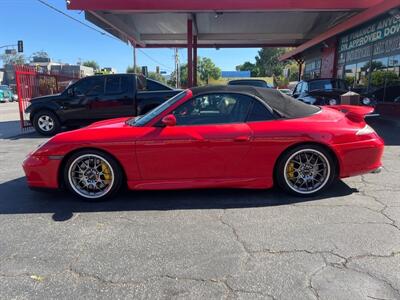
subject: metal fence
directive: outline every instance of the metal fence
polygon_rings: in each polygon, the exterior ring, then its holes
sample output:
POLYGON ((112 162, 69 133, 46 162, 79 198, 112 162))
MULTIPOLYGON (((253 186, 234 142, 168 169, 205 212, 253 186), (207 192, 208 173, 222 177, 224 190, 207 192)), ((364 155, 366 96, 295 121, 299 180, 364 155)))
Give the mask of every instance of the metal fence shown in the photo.
POLYGON ((57 74, 45 73, 37 71, 35 67, 23 65, 15 65, 15 76, 17 92, 19 104, 19 109, 21 129, 25 130, 33 126, 25 113, 25 109, 30 105, 30 100, 33 98, 62 92, 70 83, 72 81, 79 79, 79 78, 64 76, 57 74))

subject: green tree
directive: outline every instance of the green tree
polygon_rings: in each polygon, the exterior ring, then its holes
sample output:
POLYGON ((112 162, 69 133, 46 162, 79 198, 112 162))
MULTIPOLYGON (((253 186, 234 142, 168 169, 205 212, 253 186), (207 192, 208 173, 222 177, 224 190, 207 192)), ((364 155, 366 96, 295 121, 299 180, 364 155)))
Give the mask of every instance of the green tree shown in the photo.
POLYGON ((293 61, 291 61, 287 66, 289 70, 289 74, 288 78, 289 82, 294 81, 298 81, 299 75, 299 67, 297 63, 293 61))
MULTIPOLYGON (((197 83, 199 86, 203 85, 208 84, 209 79, 212 78, 216 80, 221 77, 221 69, 214 64, 210 58, 202 57, 204 58, 198 57, 197 78, 197 83)), ((188 75, 188 69, 187 64, 181 64, 180 67, 180 87, 187 87, 188 85, 187 79, 188 75)), ((175 72, 172 72, 170 78, 167 83, 171 86, 175 86, 176 82, 176 76, 175 72)))
POLYGON ((148 74, 148 78, 164 83, 167 83, 166 79, 160 74, 155 72, 149 72, 148 74))
POLYGON ((92 67, 95 71, 100 69, 99 65, 96 61, 92 60, 87 60, 89 61, 85 61, 81 64, 84 66, 88 67, 92 67))
POLYGON ((140 66, 136 66, 136 70, 134 70, 133 66, 128 66, 126 70, 126 73, 134 73, 138 74, 141 73, 141 68, 140 66))
POLYGON ((279 76, 283 75, 283 71, 288 62, 280 61, 279 58, 282 55, 288 50, 284 48, 263 48, 258 52, 258 56, 255 57, 256 61, 256 66, 259 71, 259 76, 279 76))
POLYGON ((398 81, 399 79, 398 75, 395 72, 391 71, 381 70, 376 71, 371 73, 371 78, 370 78, 372 87, 373 86, 377 86, 392 85, 398 81))
POLYGON ((256 65, 248 61, 247 61, 241 65, 236 66, 236 70, 239 71, 250 71, 251 77, 259 77, 261 76, 259 71, 256 65))
POLYGON ((14 53, 16 54, 2 54, 0 55, 0 59, 2 60, 4 65, 11 64, 24 64, 26 61, 25 57, 23 54, 19 53, 14 53))
MULTIPOLYGON (((184 88, 188 86, 187 77, 188 71, 187 64, 182 64, 181 66, 180 64, 180 69, 179 74, 180 78, 179 87, 180 87, 184 88)), ((171 74, 170 78, 167 82, 168 85, 176 87, 176 73, 174 70, 171 74)))
POLYGON ((198 75, 201 81, 206 83, 207 84, 209 83, 209 79, 212 78, 216 80, 220 78, 221 76, 221 69, 215 65, 213 61, 209 58, 204 57, 202 58, 198 57, 198 75))
POLYGON ((255 58, 256 63, 252 63, 248 61, 240 65, 236 66, 236 70, 241 71, 251 71, 251 77, 262 77, 266 76, 271 77, 278 77, 283 75, 283 71, 286 66, 290 64, 290 62, 282 61, 278 60, 280 56, 290 50, 289 48, 263 48, 259 50, 258 54, 255 58))
POLYGON ((38 57, 45 58, 49 58, 49 54, 45 51, 43 50, 39 50, 41 51, 37 51, 32 54, 32 57, 38 57))

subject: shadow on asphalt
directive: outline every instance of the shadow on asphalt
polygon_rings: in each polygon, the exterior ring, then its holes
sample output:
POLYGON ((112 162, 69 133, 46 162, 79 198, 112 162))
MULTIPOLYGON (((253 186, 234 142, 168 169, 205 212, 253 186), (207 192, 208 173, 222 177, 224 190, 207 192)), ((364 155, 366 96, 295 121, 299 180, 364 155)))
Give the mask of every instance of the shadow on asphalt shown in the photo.
POLYGON ((345 196, 359 191, 339 181, 327 191, 319 196, 311 198, 302 198, 290 196, 276 189, 265 190, 223 189, 184 190, 162 191, 123 191, 114 199, 104 202, 84 202, 63 191, 32 191, 26 186, 25 178, 22 177, 11 181, 0 184, 0 214, 18 214, 51 213, 54 221, 65 221, 71 218, 74 213, 85 212, 144 211, 150 210, 159 211, 173 210, 216 209, 234 209, 285 205, 303 202, 307 202, 335 197, 345 196))
POLYGON ((20 138, 30 138, 30 135, 34 133, 32 128, 30 128, 26 130, 22 130, 20 126, 20 122, 19 120, 17 121, 1 121, 0 124, 0 139, 8 139, 12 140, 20 138))

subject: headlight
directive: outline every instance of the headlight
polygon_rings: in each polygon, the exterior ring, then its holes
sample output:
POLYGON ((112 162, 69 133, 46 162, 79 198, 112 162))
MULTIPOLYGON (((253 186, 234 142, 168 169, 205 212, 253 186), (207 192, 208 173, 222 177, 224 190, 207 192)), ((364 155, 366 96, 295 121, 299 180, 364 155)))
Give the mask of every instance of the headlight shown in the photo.
POLYGON ((356 135, 366 135, 375 133, 375 130, 371 127, 369 125, 365 125, 365 127, 357 131, 356 135))
POLYGON ((329 99, 328 102, 329 105, 337 105, 337 100, 335 99, 329 99))
POLYGON ((366 97, 362 99, 362 103, 365 105, 370 105, 371 103, 371 99, 370 99, 367 97, 366 97))

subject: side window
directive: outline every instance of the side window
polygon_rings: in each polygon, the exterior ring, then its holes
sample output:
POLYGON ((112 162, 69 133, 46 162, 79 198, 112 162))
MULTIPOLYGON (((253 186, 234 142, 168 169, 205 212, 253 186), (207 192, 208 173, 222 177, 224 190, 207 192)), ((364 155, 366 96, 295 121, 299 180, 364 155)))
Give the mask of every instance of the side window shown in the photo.
POLYGON ((88 96, 99 95, 103 94, 104 90, 104 81, 103 77, 99 76, 92 76, 94 77, 90 77, 77 81, 72 88, 73 88, 74 94, 77 96, 84 96, 84 95, 88 96))
POLYGON ((106 80, 105 91, 106 94, 119 94, 127 91, 128 85, 128 81, 127 77, 123 76, 105 76, 106 80))
POLYGON ((86 93, 87 96, 100 96, 104 94, 104 77, 100 76, 98 77, 93 77, 89 80, 90 84, 88 91, 86 93))
POLYGON ((257 121, 264 121, 274 119, 272 114, 261 102, 257 100, 253 100, 253 104, 248 116, 247 119, 248 122, 257 121))
POLYGON ((251 97, 240 94, 217 93, 198 96, 189 100, 174 110, 173 114, 174 114, 177 120, 177 125, 193 125, 216 124, 223 124, 244 122, 247 116, 250 105, 253 100, 251 97))
POLYGON ((90 86, 90 78, 86 78, 81 80, 77 82, 76 82, 72 88, 74 92, 74 94, 78 96, 81 95, 85 95, 87 92, 90 86))
POLYGON ((308 83, 304 82, 303 81, 301 88, 301 93, 307 92, 308 90, 308 83))
POLYGON ((294 94, 298 95, 300 94, 303 83, 301 82, 297 84, 295 89, 293 93, 294 94))

